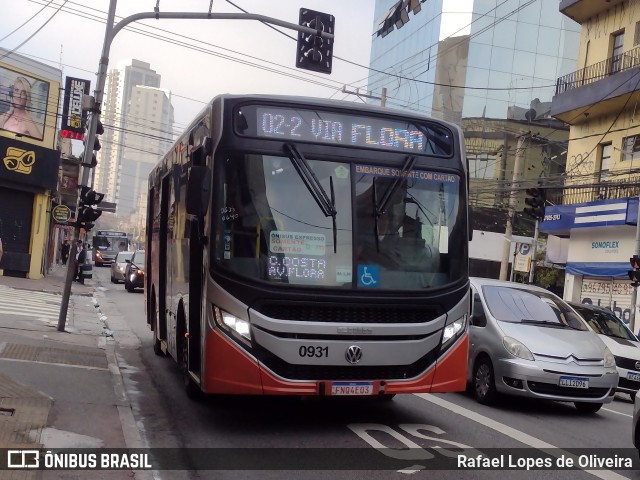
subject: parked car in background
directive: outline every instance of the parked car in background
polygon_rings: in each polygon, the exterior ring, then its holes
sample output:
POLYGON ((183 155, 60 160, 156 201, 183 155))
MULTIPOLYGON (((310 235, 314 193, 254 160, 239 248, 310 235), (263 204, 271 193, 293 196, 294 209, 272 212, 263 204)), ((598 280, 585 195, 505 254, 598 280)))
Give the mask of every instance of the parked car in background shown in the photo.
POLYGON ((580 412, 596 413, 603 404, 613 401, 618 379, 614 356, 599 337, 567 303, 551 292, 535 286, 489 279, 471 278, 472 298, 472 312, 469 335, 468 380, 476 400, 481 403, 491 404, 499 393, 541 399, 572 402, 580 412))
POLYGON ((587 304, 569 303, 587 322, 590 326, 601 338, 614 355, 619 376, 617 391, 629 394, 633 401, 640 387, 640 343, 638 339, 622 320, 615 315, 612 311, 606 308, 587 304))
POLYGON ((145 254, 145 250, 136 250, 131 259, 126 261, 127 265, 125 269, 125 289, 130 293, 134 292, 135 288, 144 288, 144 274, 145 254))
POLYGON ((133 256, 134 252, 126 251, 122 251, 117 254, 115 259, 111 266, 111 282, 114 283, 125 282, 125 272, 127 265, 127 260, 131 260, 133 256))

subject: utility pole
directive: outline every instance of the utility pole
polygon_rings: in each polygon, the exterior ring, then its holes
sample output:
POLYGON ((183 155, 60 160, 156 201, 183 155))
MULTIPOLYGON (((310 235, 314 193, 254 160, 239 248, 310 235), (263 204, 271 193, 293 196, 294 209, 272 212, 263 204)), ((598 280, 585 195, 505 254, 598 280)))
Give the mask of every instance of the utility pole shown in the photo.
POLYGON ((522 176, 522 172, 524 164, 525 141, 529 139, 530 132, 519 134, 515 155, 512 184, 509 199, 509 208, 504 238, 501 266, 499 280, 507 280, 507 275, 509 264, 509 256, 512 240, 513 222, 515 218, 515 212, 517 204, 517 192, 522 176))
POLYGON ((76 225, 71 249, 58 322, 58 331, 65 331, 65 326, 72 283, 76 272, 77 264, 76 260, 77 242, 80 236, 80 225, 78 221, 80 202, 80 192, 82 188, 88 186, 92 168, 93 145, 95 141, 106 81, 110 50, 113 39, 125 26, 136 21, 146 19, 184 19, 191 20, 195 19, 214 20, 256 20, 264 23, 271 24, 328 39, 334 40, 334 34, 308 27, 257 14, 238 13, 186 12, 160 12, 157 6, 154 12, 141 12, 127 17, 114 24, 117 0, 110 0, 102 52, 99 62, 96 85, 94 92, 94 103, 85 140, 85 147, 78 186, 78 200, 76 210, 76 225))
POLYGON ((537 218, 535 222, 535 227, 533 243, 531 249, 531 261, 529 275, 529 283, 532 284, 534 283, 535 258, 537 249, 538 238, 539 234, 539 221, 537 218))
POLYGON ((346 86, 343 86, 342 93, 344 93, 358 96, 360 98, 367 98, 371 99, 380 100, 380 106, 385 108, 386 104, 387 94, 387 88, 382 86, 381 92, 381 96, 377 96, 369 94, 364 94, 359 92, 359 89, 356 89, 356 91, 350 91, 346 89, 346 86))

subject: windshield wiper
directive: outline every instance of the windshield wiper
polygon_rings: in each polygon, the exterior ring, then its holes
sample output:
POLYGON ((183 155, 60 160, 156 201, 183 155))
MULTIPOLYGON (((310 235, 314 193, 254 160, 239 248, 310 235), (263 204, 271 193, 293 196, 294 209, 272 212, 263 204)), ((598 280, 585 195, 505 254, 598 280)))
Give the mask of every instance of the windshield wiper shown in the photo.
POLYGON ((290 158, 298 174, 314 199, 325 216, 332 216, 334 252, 337 253, 337 227, 336 218, 337 212, 335 206, 335 195, 332 176, 329 177, 330 184, 331 198, 324 189, 306 160, 300 151, 293 144, 285 144, 284 147, 290 158))
POLYGON ((569 328, 576 329, 568 325, 560 322, 547 320, 527 319, 521 319, 520 322, 524 324, 540 325, 561 328, 569 328))
POLYGON ((412 169, 416 161, 416 156, 408 156, 405 161, 402 167, 400 175, 394 179, 393 183, 389 186, 383 195, 379 205, 376 204, 375 208, 375 212, 376 218, 385 213, 387 205, 390 199, 395 191, 402 180, 406 178, 405 174, 412 169))

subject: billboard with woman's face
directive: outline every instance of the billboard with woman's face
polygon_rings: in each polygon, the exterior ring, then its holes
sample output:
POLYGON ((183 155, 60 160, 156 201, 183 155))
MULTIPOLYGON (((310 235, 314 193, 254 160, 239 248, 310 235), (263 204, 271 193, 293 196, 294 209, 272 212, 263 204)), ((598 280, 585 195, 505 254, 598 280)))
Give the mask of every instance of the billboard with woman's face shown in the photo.
POLYGON ((0 130, 4 130, 39 140, 43 140, 44 134, 45 120, 49 96, 49 83, 24 73, 12 70, 0 65, 0 130))

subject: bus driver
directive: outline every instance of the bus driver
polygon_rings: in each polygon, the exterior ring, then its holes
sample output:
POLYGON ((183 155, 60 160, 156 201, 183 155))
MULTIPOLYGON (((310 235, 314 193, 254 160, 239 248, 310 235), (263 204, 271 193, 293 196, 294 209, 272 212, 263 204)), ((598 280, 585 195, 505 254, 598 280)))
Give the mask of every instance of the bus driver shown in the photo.
POLYGON ((402 180, 393 188, 393 179, 376 177, 369 188, 358 197, 359 229, 357 251, 357 264, 368 265, 377 265, 380 269, 380 279, 378 287, 404 288, 427 287, 431 285, 431 278, 439 270, 440 254, 436 246, 428 244, 422 237, 422 224, 420 220, 407 215, 407 203, 415 203, 408 192, 407 180, 402 180), (391 187, 391 194, 384 209, 380 210, 383 197, 391 187), (373 195, 374 187, 378 205, 374 207, 373 195))

